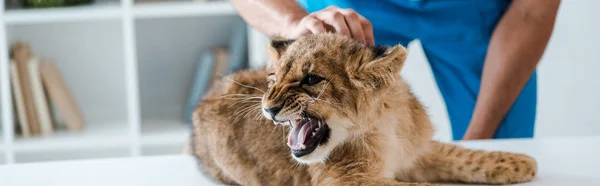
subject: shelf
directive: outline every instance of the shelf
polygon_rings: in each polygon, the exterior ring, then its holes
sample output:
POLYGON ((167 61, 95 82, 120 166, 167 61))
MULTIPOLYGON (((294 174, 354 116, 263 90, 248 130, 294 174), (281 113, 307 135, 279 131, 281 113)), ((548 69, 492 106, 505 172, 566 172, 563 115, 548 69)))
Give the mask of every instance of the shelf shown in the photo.
MULTIPOLYGON (((128 134, 128 125, 124 122, 122 123, 116 123, 94 124, 87 125, 84 131, 79 133, 70 132, 65 130, 57 132, 47 136, 24 138, 17 138, 14 142, 14 149, 15 153, 54 151, 61 151, 87 149, 92 149, 129 147, 130 136, 128 134)), ((176 121, 151 121, 142 123, 142 146, 183 146, 189 137, 190 132, 189 125, 176 121)))
POLYGON ((171 2, 149 3, 142 3, 134 5, 133 13, 134 17, 140 19, 155 18, 176 17, 199 16, 206 16, 229 15, 237 15, 236 11, 230 3, 226 1, 217 1, 215 2, 171 2))
POLYGON ((15 153, 15 162, 18 163, 46 162, 51 161, 76 160, 81 159, 88 159, 111 158, 130 157, 129 151, 130 153, 129 147, 116 147, 112 148, 99 148, 77 149, 64 149, 49 151, 44 151, 43 153, 37 152, 19 152, 15 153))
POLYGON ((144 121, 141 126, 142 130, 142 146, 183 146, 190 136, 191 129, 189 124, 186 124, 180 121, 161 121, 154 120, 150 121, 144 121))
POLYGON ((104 3, 97 3, 90 5, 86 5, 71 7, 51 8, 29 9, 20 9, 6 10, 4 16, 6 24, 21 24, 44 23, 69 22, 114 19, 120 18, 121 14, 121 8, 119 2, 106 2, 104 3))
POLYGON ((85 115, 87 123, 84 131, 78 133, 59 129, 51 135, 25 138, 18 136, 6 146, 0 132, 0 164, 8 159, 10 163, 106 157, 117 157, 179 153, 190 136, 190 125, 178 120, 183 109, 184 95, 187 91, 188 83, 180 80, 189 78, 193 72, 168 71, 175 68, 166 69, 166 73, 176 74, 172 81, 160 81, 174 85, 179 89, 162 91, 164 87, 156 87, 131 94, 129 82, 151 85, 154 79, 143 76, 139 80, 126 65, 131 61, 139 61, 141 74, 148 73, 143 67, 154 68, 153 64, 148 64, 148 59, 153 59, 156 63, 174 59, 183 63, 182 67, 187 70, 197 62, 197 53, 211 46, 227 44, 232 31, 232 27, 241 20, 232 5, 226 1, 196 2, 167 2, 134 4, 130 7, 119 1, 107 0, 89 5, 59 8, 21 9, 10 9, 0 13, 0 20, 6 28, 0 29, 2 42, 9 44, 19 41, 26 41, 32 46, 36 55, 54 59, 61 71, 62 75, 85 115), (174 95, 149 103, 159 105, 140 113, 132 112, 132 107, 140 107, 149 102, 142 102, 155 96, 174 95), (143 122, 129 123, 130 119, 136 115, 141 118, 143 122), (156 50, 151 46, 167 42, 165 46, 156 50), (140 58, 129 58, 132 52, 140 58), (135 131, 130 130, 133 125, 141 130, 135 131), (140 103, 131 102, 139 97, 140 103), (156 35, 163 36, 153 41, 156 35), (131 19, 136 20, 131 24, 131 19))
POLYGON ((14 142, 14 150, 16 153, 25 152, 57 151, 66 150, 91 149, 127 147, 129 146, 130 137, 128 134, 128 127, 127 123, 124 122, 120 123, 87 124, 82 132, 71 132, 64 130, 55 132, 48 136, 33 137, 27 138, 17 138, 14 142))

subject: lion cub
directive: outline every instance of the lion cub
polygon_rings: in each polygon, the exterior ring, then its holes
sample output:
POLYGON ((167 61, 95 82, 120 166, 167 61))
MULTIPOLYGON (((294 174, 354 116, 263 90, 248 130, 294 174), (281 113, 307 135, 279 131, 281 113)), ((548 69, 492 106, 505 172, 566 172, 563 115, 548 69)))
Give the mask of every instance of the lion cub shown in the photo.
POLYGON ((344 36, 334 34, 307 35, 296 40, 273 40, 270 49, 271 59, 266 70, 244 71, 229 76, 212 88, 194 113, 193 134, 186 151, 197 157, 205 173, 218 181, 226 184, 261 185, 427 185, 423 182, 437 183, 452 182, 498 184, 505 184, 529 181, 535 176, 537 168, 536 161, 527 155, 502 152, 490 152, 471 150, 450 144, 444 144, 432 140, 432 126, 424 109, 410 91, 409 87, 398 74, 408 53, 401 45, 390 47, 366 47, 344 36))

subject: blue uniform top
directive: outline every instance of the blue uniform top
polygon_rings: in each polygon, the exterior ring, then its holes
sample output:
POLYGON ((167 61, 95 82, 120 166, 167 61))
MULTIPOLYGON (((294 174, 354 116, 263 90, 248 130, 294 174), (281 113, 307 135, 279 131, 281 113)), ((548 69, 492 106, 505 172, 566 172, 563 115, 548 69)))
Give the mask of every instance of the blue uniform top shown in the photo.
MULTIPOLYGON (((452 128, 453 139, 457 140, 462 139, 471 119, 479 90, 484 61, 491 36, 498 22, 510 4, 509 0, 377 0, 373 1, 359 0, 303 0, 298 2, 309 12, 314 12, 333 5, 343 8, 352 8, 372 22, 374 33, 375 43, 381 45, 390 45, 401 44, 406 45, 414 39, 420 40, 434 75, 435 79, 446 104, 452 128)), ((537 92, 536 73, 534 73, 505 117, 495 134, 495 138, 533 138, 536 110, 536 96, 537 92)))

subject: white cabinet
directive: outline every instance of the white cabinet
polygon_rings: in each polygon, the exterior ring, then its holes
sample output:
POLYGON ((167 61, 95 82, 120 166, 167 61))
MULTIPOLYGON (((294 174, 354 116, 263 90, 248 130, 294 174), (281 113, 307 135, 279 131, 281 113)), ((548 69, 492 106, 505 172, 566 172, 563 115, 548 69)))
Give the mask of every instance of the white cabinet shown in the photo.
POLYGON ((232 6, 226 1, 195 2, 191 1, 179 1, 135 3, 130 0, 115 1, 98 0, 91 5, 64 8, 5 10, 0 13, 0 103, 2 130, 0 141, 0 164, 69 159, 115 157, 178 153, 189 136, 190 126, 183 123, 183 111, 193 70, 202 50, 229 43, 234 25, 242 21, 232 6), (57 64, 70 90, 79 104, 86 119, 85 130, 80 133, 58 131, 48 136, 25 138, 14 135, 12 99, 8 70, 8 46, 17 41, 25 41, 31 46, 35 55, 53 59, 57 64))

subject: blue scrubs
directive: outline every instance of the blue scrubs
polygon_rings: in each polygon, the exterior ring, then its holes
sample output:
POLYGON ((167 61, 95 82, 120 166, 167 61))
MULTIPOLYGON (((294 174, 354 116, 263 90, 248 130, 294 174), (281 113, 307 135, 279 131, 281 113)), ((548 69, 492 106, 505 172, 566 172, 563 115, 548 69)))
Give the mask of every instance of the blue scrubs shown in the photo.
MULTIPOLYGON (((491 36, 497 23, 510 4, 509 0, 362 0, 305 0, 299 2, 307 11, 314 12, 333 5, 343 8, 352 8, 372 22, 374 31, 375 43, 379 45, 394 45, 399 43, 405 46, 414 39, 420 40, 434 75, 435 79, 446 104, 452 128, 453 140, 461 140, 471 119, 480 87, 483 65, 491 36)), ((497 130, 494 138, 533 138, 536 110, 537 89, 535 72, 509 111, 497 130)))

